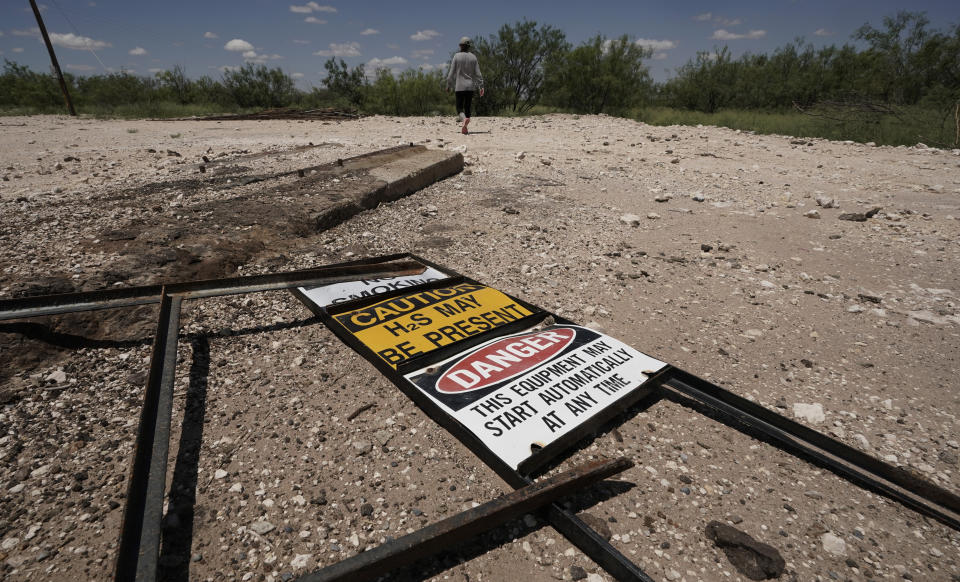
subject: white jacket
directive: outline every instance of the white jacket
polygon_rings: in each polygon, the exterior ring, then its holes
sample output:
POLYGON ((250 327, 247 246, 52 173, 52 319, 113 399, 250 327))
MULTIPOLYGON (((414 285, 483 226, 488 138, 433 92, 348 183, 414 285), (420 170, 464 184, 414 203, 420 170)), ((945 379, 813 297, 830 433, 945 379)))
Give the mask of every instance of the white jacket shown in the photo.
POLYGON ((479 67, 477 58, 474 54, 467 52, 457 52, 452 59, 447 76, 447 87, 452 88, 456 91, 471 91, 479 89, 483 87, 483 79, 479 67))

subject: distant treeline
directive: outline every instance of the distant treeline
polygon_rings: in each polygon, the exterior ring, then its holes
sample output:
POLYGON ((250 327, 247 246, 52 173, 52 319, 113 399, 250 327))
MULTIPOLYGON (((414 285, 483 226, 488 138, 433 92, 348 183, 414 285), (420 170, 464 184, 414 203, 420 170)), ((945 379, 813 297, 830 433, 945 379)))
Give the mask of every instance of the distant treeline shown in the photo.
MULTIPOLYGON (((647 64, 653 52, 625 36, 617 38, 598 36, 572 47, 561 30, 526 20, 502 26, 495 35, 474 38, 474 45, 486 83, 486 96, 474 102, 481 116, 547 111, 620 115, 642 118, 646 109, 666 109, 709 115, 724 111, 797 112, 843 123, 880 124, 883 118, 922 110, 927 123, 939 120, 939 136, 954 123, 960 96, 960 22, 945 30, 933 30, 923 13, 903 12, 884 18, 880 29, 865 23, 852 37, 859 44, 816 48, 800 38, 767 54, 746 54, 734 60, 726 46, 699 53, 676 71, 674 76, 662 84, 653 82, 647 64)), ((293 78, 281 70, 252 64, 224 72, 220 78, 189 79, 181 67, 149 77, 121 73, 80 77, 66 74, 69 89, 79 111, 93 114, 156 116, 278 107, 351 107, 368 114, 409 115, 451 114, 453 101, 444 89, 445 71, 407 70, 397 74, 388 69, 367 72, 363 65, 351 68, 342 60, 331 58, 325 64, 327 76, 322 87, 305 91, 297 88, 293 78)), ((0 80, 0 112, 62 112, 64 99, 54 78, 6 60, 0 80)))

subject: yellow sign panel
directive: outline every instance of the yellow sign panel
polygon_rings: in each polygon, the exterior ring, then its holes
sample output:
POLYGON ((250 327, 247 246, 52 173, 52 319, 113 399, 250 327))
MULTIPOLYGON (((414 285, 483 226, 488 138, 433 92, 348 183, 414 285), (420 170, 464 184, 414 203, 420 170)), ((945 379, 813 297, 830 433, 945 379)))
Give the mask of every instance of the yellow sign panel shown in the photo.
POLYGON ((474 283, 462 283, 457 285, 418 292, 382 301, 361 309, 332 316, 334 320, 345 328, 362 343, 395 368, 411 358, 460 341, 532 314, 529 310, 498 290, 474 283))

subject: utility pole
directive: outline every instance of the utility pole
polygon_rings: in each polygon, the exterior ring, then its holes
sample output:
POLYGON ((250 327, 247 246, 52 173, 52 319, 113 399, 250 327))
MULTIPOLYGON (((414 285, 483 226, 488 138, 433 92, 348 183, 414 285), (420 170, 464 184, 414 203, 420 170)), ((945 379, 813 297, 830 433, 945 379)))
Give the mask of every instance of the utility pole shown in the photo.
POLYGON ((29 0, 36 18, 38 25, 47 48, 63 94, 69 111, 70 115, 75 116, 77 115, 68 91, 67 86, 48 35, 47 31, 41 17, 41 15, 35 0, 29 0))

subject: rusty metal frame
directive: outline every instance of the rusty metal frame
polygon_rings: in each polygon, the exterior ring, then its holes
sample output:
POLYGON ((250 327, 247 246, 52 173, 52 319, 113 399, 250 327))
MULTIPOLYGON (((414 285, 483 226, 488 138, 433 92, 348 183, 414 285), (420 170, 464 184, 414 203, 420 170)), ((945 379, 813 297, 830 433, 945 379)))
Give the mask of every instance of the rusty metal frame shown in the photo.
POLYGON ((488 502, 427 526, 410 534, 298 578, 295 582, 361 582, 374 579, 419 560, 442 551, 455 544, 475 536, 603 479, 633 467, 633 462, 625 458, 613 460, 595 461, 582 464, 568 471, 528 485, 488 502))
MULTIPOLYGON (((0 321, 160 303, 157 328, 134 454, 130 469, 127 501, 124 510, 114 574, 115 582, 154 582, 159 574, 159 555, 162 536, 161 525, 170 434, 180 308, 183 300, 286 289, 296 294, 296 288, 319 286, 360 279, 420 274, 429 265, 452 277, 459 277, 458 273, 408 253, 402 253, 311 269, 282 273, 52 295, 0 300, 0 321)), ((558 531, 619 580, 645 582, 652 582, 651 578, 589 526, 569 511, 552 502, 547 511, 548 519, 558 531)), ((530 485, 534 481, 513 471, 506 475, 498 471, 514 489, 530 485)))
MULTIPOLYGON (((160 303, 151 365, 130 474, 114 579, 120 582, 132 580, 147 582, 157 579, 167 458, 169 450, 174 379, 176 364, 180 308, 182 300, 286 289, 296 292, 296 288, 372 278, 418 274, 428 265, 456 278, 460 274, 410 254, 404 253, 293 272, 47 296, 0 300, 0 321, 73 312, 160 303)), ((717 411, 738 427, 746 426, 770 439, 791 453, 807 459, 855 483, 878 492, 960 531, 960 496, 908 472, 881 461, 671 365, 649 382, 656 395, 681 402, 690 398, 717 411)), ((574 514, 553 502, 544 511, 552 526, 618 580, 651 581, 645 573, 574 514)), ((464 429, 431 414, 433 419, 450 431, 514 488, 522 490, 533 482, 529 476, 513 470, 484 451, 478 440, 464 429)), ((611 408, 614 415, 629 408, 635 400, 611 408)), ((426 406, 415 394, 408 394, 418 406, 426 406)), ((367 562, 384 566, 382 559, 367 562)), ((416 285, 405 289, 412 292, 422 286, 416 285)))

